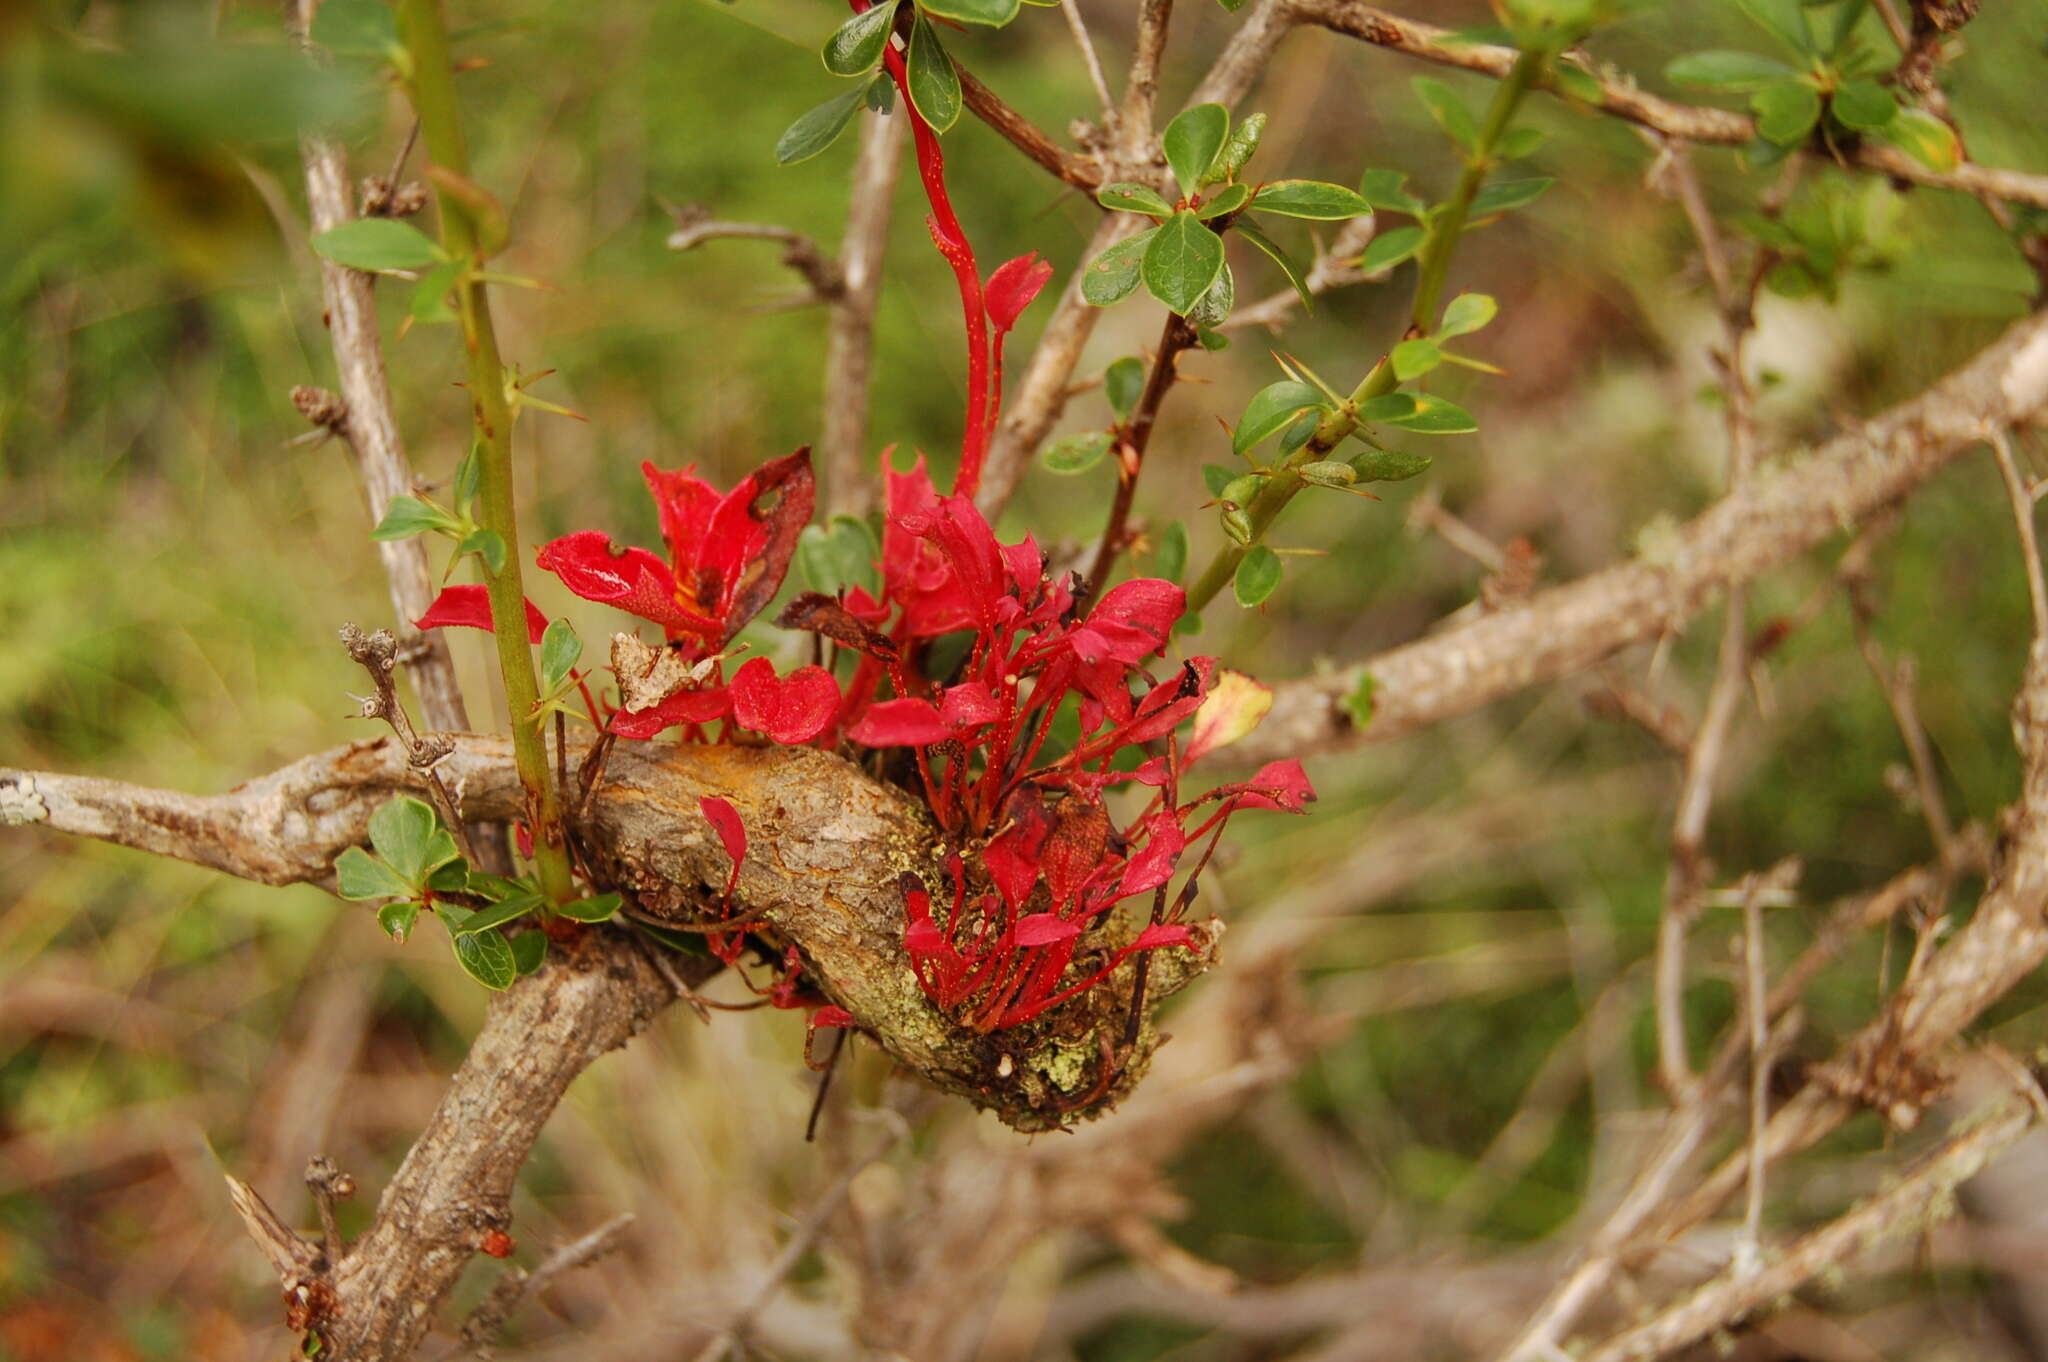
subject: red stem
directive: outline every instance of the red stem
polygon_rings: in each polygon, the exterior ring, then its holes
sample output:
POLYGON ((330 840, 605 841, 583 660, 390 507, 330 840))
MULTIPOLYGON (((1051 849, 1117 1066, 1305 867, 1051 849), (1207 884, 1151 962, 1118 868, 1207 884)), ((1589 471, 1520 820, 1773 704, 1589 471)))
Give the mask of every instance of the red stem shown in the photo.
MULTIPOLYGON (((961 298, 968 351, 968 406, 963 434, 961 463, 953 490, 956 495, 971 497, 977 492, 991 430, 999 409, 999 396, 992 388, 988 321, 982 295, 982 284, 973 250, 951 204, 944 176, 944 159, 937 135, 916 109, 908 92, 906 59, 893 40, 885 49, 884 60, 912 129, 920 177, 932 210, 927 222, 935 244, 955 273, 961 298)), ((848 0, 855 14, 871 9, 871 0, 848 0)))

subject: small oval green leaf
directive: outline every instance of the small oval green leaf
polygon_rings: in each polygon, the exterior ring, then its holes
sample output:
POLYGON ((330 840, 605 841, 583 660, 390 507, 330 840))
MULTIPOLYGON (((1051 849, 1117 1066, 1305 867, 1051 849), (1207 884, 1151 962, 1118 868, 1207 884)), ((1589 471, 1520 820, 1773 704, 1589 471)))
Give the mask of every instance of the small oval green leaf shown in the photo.
POLYGON ((1137 357, 1125 356, 1108 365, 1104 375, 1105 394, 1112 409, 1120 420, 1128 419, 1143 390, 1147 375, 1145 364, 1137 357))
POLYGON ((1261 544, 1251 548, 1241 560, 1233 577, 1233 590, 1238 603, 1243 607, 1252 608, 1262 604, 1278 586, 1283 571, 1280 557, 1268 546, 1261 544))
POLYGON ((814 157, 826 150, 845 130, 864 98, 864 88, 855 88, 811 109, 797 119, 778 139, 774 154, 779 165, 793 165, 814 157))
POLYGON ((465 972, 482 985, 495 991, 501 991, 511 985, 518 976, 518 966, 511 945, 497 928, 480 932, 459 934, 452 938, 455 956, 465 972))
POLYGON ((1173 206, 1156 191, 1142 184, 1126 182, 1107 184, 1097 192, 1097 200, 1103 207, 1115 210, 1135 212, 1161 218, 1169 216, 1174 212, 1173 206))
POLYGON ((1186 315, 1207 293, 1223 269, 1226 254, 1221 239, 1190 212, 1183 210, 1176 213, 1157 230, 1145 251, 1141 264, 1142 279, 1154 297, 1176 314, 1186 315))
POLYGON ((1292 423, 1298 413, 1308 408, 1326 406, 1326 400, 1322 393, 1310 385, 1292 380, 1284 380, 1267 386, 1252 397, 1233 433, 1233 452, 1242 455, 1292 423))
POLYGON ((961 83, 956 68, 940 42, 935 28, 920 11, 913 23, 907 61, 907 87, 912 103, 934 130, 942 133, 950 129, 958 118, 962 105, 961 83))
POLYGON ((1041 450, 1040 459, 1048 471, 1068 475, 1086 472, 1101 461, 1113 444, 1113 437, 1109 432, 1095 431, 1066 436, 1047 445, 1041 450))
POLYGON ((881 61, 896 13, 896 3, 878 4, 848 19, 827 41, 822 50, 823 63, 834 75, 855 76, 872 69, 881 61))
POLYGON ((1359 258, 1358 268, 1368 275, 1387 270, 1414 256, 1423 246, 1427 233, 1423 227, 1409 226, 1376 235, 1359 258))
POLYGON ((1175 118, 1162 134, 1162 149, 1183 195, 1190 196, 1197 192, 1226 143, 1229 129, 1228 111, 1219 103, 1205 103, 1190 107, 1175 118))
POLYGON ((1081 289, 1084 300, 1096 306, 1108 306, 1128 296, 1139 284, 1143 259, 1151 243, 1161 229, 1152 228, 1107 248, 1084 270, 1081 289))
POLYGON ((1252 210, 1306 219, 1338 221, 1371 214, 1372 206, 1362 195, 1342 185, 1305 179, 1273 181, 1262 187, 1252 201, 1252 210))
POLYGON ((425 269, 443 262, 446 258, 439 245, 409 223, 386 218, 361 218, 343 224, 312 237, 312 248, 323 257, 350 268, 377 273, 425 269))

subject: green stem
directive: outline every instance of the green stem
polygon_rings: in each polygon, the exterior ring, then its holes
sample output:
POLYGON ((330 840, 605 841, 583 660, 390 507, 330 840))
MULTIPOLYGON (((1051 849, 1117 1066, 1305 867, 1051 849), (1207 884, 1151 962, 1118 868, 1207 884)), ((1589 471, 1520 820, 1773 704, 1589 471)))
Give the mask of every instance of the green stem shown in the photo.
MULTIPOLYGON (((559 799, 535 711, 538 691, 527 630, 511 458, 512 412, 485 285, 477 278, 478 228, 471 209, 443 185, 438 188, 442 244, 451 257, 471 263, 455 289, 468 363, 468 382, 476 439, 480 448, 479 510, 482 524, 502 537, 506 550, 504 571, 495 573, 484 567, 501 678, 511 720, 516 769, 526 794, 540 886, 551 902, 567 902, 575 897, 559 799)), ((409 59, 411 90, 426 152, 433 164, 467 181, 469 160, 455 89, 447 32, 439 0, 398 0, 398 24, 409 59)))
MULTIPOLYGON (((1493 154, 1519 103, 1535 81, 1551 52, 1533 47, 1523 51, 1495 91, 1473 149, 1450 199, 1437 210, 1418 260, 1418 276, 1407 335, 1427 335, 1437 312, 1452 258, 1478 190, 1493 167, 1493 154)), ((1383 356, 1360 382, 1343 405, 1323 417, 1309 441, 1268 477, 1250 505, 1244 508, 1252 530, 1246 545, 1229 544, 1220 549, 1188 594, 1187 611, 1199 611, 1231 581, 1250 546, 1261 541, 1270 525, 1305 484, 1296 469, 1325 457, 1358 428, 1357 409, 1371 398, 1393 392, 1400 384, 1389 360, 1383 356)))

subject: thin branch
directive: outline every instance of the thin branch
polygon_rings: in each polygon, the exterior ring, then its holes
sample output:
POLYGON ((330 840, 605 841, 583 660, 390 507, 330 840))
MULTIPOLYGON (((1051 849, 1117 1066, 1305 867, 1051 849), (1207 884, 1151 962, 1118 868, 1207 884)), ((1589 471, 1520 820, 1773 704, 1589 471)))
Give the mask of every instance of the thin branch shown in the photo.
MULTIPOLYGON (((325 424, 343 436, 356 455, 373 525, 381 521, 394 497, 415 493, 413 470, 400 436, 387 380, 374 295, 375 276, 323 259, 319 262, 323 301, 341 392, 340 410, 330 410, 325 424)), ((437 595, 425 536, 377 543, 396 615, 395 625, 405 663, 419 697, 422 721, 432 730, 461 731, 470 727, 445 638, 437 632, 422 632, 412 622, 425 614, 437 595)), ((309 136, 300 142, 312 231, 326 232, 353 219, 346 151, 337 140, 309 136)), ((286 23, 294 38, 304 44, 318 0, 290 0, 286 23)))
POLYGON ((847 284, 838 265, 824 255, 814 239, 791 228, 774 224, 714 220, 701 204, 670 210, 676 226, 666 240, 667 248, 682 253, 711 240, 729 238, 779 241, 785 247, 781 261, 801 276, 807 284, 813 302, 836 302, 845 296, 847 284))
POLYGON ((872 373, 874 326, 894 197, 909 119, 870 115, 863 122, 837 271, 845 287, 833 310, 828 334, 818 458, 824 471, 829 509, 836 513, 861 514, 873 503, 875 480, 866 449, 872 373))
POLYGON ((1106 130, 1115 131, 1111 125, 1116 116, 1116 102, 1110 90, 1094 44, 1075 0, 1059 0, 1062 14, 1081 54, 1085 68, 1097 96, 1106 130))
POLYGON ((2005 1101, 1987 1117, 1978 1119, 1922 1160, 1891 1189, 1874 1197, 1832 1223, 1797 1240, 1752 1273, 1732 1269, 1649 1321, 1609 1339, 1587 1355, 1587 1362, 1633 1362, 1674 1353, 1763 1309, 1824 1273, 1841 1268, 1888 1239, 1917 1231, 1954 1213, 1954 1189, 2016 1143, 2037 1121, 2035 1104, 2023 1097, 2005 1101))
POLYGON ((958 69, 965 106, 991 128, 1047 171, 1073 187, 1091 192, 1106 181, 1102 168, 1092 160, 1066 151, 963 67, 958 69))
POLYGON ((899 1120, 890 1135, 872 1152, 845 1169, 811 1207, 764 1273, 751 1297, 729 1317, 724 1327, 695 1355, 695 1362, 722 1362, 734 1346, 740 1344, 752 1324, 773 1301, 789 1274, 797 1267, 851 1191, 854 1181, 865 1169, 889 1153, 908 1133, 908 1126, 899 1120))
POLYGON ((1136 163, 1150 163, 1154 154, 1154 132, 1153 119, 1161 60, 1167 38, 1173 0, 1139 0, 1133 54, 1118 120, 1119 149, 1126 160, 1136 163))
POLYGON ((1738 1242, 1733 1270, 1738 1277, 1746 1275, 1760 1264, 1765 1178, 1762 1136, 1768 1113, 1770 1067, 1768 985, 1764 955, 1761 879, 1753 874, 1746 877, 1742 886, 1744 967, 1743 997, 1750 1065, 1748 1100, 1751 1162, 1748 1175, 1742 1237, 1738 1242))
POLYGON ((1987 426, 1985 437, 1992 447, 2010 499, 2019 539, 2037 636, 2048 637, 2048 583, 2044 583, 2043 566, 2035 528, 2035 498, 2021 476, 2003 425, 1987 426))
POLYGON ((515 1312, 527 1301, 549 1285, 554 1278, 588 1264, 616 1250, 636 1220, 635 1214, 625 1211, 590 1232, 553 1250, 531 1271, 515 1269, 504 1276, 465 1321, 460 1335, 478 1358, 491 1358, 493 1339, 515 1312))
POLYGON ((1127 522, 1146 453, 1161 405, 1176 379, 1178 356, 1196 343, 1195 329, 1183 317, 1169 313, 1145 384, 1129 418, 1119 425, 1115 441, 1118 481, 1112 507, 1086 578, 1098 593, 1107 589, 1109 577, 1125 544, 1127 522))
MULTIPOLYGON (((1354 0, 1288 0, 1297 19, 1430 62, 1499 77, 1507 75, 1518 53, 1512 47, 1461 42, 1448 30, 1398 16, 1354 0)), ((1580 56, 1575 63, 1596 82, 1599 94, 1594 107, 1670 137, 1703 144, 1734 146, 1756 139, 1755 122, 1739 112, 1677 103, 1643 92, 1633 78, 1607 72, 1580 56)), ((1844 155, 1848 165, 1916 184, 2048 208, 2048 176, 1963 162, 1949 171, 1935 170, 1894 147, 1867 138, 1844 155)), ((1540 84, 1555 94, 1561 88, 1553 75, 1540 84)))
POLYGON ((1674 633, 1723 591, 1813 548, 1846 526, 1898 502, 1983 438, 1986 425, 2020 424, 2048 407, 2048 316, 2036 315, 2012 325, 2000 338, 1934 386, 1730 494, 1688 523, 1652 556, 1640 557, 1536 594, 1519 609, 1489 614, 1391 650, 1360 666, 1277 687, 1275 706, 1259 729, 1227 750, 1231 760, 1250 763, 1398 738, 1539 683, 1582 671, 1623 648, 1674 633), (1361 729, 1345 703, 1370 675, 1371 718, 1361 729))

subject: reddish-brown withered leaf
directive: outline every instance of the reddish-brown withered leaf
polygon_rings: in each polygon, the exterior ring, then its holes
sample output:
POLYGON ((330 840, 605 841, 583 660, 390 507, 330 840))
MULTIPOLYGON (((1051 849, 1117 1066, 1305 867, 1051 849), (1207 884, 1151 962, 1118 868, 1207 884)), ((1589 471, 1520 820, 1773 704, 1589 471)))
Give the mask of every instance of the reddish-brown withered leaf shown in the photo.
POLYGON ((806 446, 788 456, 768 462, 748 476, 724 498, 712 516, 704 548, 699 555, 698 599, 718 603, 724 631, 720 643, 727 642, 772 600, 784 580, 802 531, 812 517, 816 483, 809 461, 809 450, 806 446))

